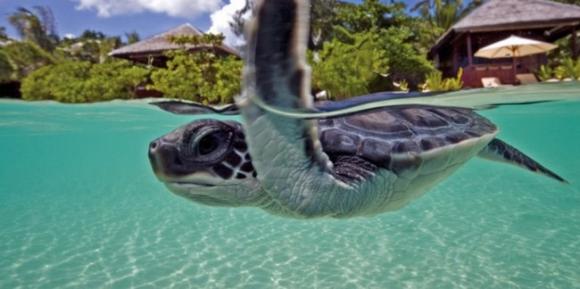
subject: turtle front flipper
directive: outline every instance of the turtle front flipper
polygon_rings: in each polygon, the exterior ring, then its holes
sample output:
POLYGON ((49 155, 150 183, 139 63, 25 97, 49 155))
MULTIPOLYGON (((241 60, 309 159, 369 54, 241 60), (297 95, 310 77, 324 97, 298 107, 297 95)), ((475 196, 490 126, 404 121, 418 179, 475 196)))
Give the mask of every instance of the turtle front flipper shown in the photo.
POLYGON ((246 134, 246 139, 258 177, 263 187, 276 203, 283 207, 295 217, 310 217, 354 215, 361 211, 361 204, 370 199, 360 190, 354 189, 352 184, 346 184, 333 176, 333 164, 323 151, 318 137, 317 124, 314 120, 287 117, 269 111, 266 106, 270 106, 290 110, 310 110, 314 108, 313 100, 310 94, 310 69, 306 63, 305 57, 309 23, 309 1, 291 0, 263 0, 257 2, 253 21, 248 28, 249 40, 244 79, 244 92, 236 101, 243 117, 246 134))
MULTIPOLYGON (((314 110, 313 98, 310 93, 310 68, 306 63, 306 50, 309 27, 309 1, 289 0, 282 0, 278 1, 261 1, 257 6, 255 18, 250 29, 249 47, 245 79, 246 83, 245 100, 260 108, 259 114, 268 114, 266 107, 270 106, 300 110, 314 110)), ((318 137, 317 127, 315 121, 299 119, 293 120, 284 118, 279 118, 283 127, 287 128, 289 122, 294 123, 296 131, 288 132, 301 139, 308 158, 323 170, 330 170, 331 164, 323 150, 318 137)), ((256 115, 247 115, 251 120, 256 118, 256 115)))

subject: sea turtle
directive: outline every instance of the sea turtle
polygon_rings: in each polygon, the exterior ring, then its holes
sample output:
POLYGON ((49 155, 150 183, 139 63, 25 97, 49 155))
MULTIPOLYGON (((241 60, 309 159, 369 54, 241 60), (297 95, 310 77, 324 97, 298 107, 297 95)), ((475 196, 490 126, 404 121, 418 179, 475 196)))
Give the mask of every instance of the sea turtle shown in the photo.
POLYGON ((497 128, 493 123, 467 108, 414 105, 389 106, 345 115, 346 111, 334 103, 312 104, 309 70, 304 61, 308 28, 308 1, 292 0, 264 0, 257 3, 254 20, 249 29, 249 41, 243 94, 236 99, 236 104, 222 109, 215 109, 200 105, 177 102, 159 103, 160 107, 176 113, 198 113, 211 112, 225 114, 241 113, 241 121, 209 119, 196 120, 152 142, 149 149, 149 156, 155 174, 174 193, 194 201, 209 205, 234 207, 247 206, 258 207, 275 214, 298 218, 328 217, 341 218, 372 215, 401 208, 447 177, 474 156, 510 163, 564 182, 562 178, 506 143, 496 138, 497 128), (334 117, 314 118, 302 117, 314 111, 334 110, 338 113, 334 117), (293 117, 292 112, 303 112, 293 117))

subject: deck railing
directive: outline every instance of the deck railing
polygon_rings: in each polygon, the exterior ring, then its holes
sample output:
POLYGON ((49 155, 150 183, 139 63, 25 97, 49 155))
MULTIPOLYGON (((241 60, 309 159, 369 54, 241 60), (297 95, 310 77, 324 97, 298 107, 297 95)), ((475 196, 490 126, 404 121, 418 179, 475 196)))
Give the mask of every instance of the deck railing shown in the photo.
MULTIPOLYGON (((479 64, 475 65, 471 65, 464 68, 463 81, 465 87, 482 87, 481 79, 485 77, 495 77, 499 79, 502 84, 516 84, 516 81, 514 73, 513 66, 509 64, 479 64)), ((527 69, 519 67, 516 73, 530 73, 527 69)))

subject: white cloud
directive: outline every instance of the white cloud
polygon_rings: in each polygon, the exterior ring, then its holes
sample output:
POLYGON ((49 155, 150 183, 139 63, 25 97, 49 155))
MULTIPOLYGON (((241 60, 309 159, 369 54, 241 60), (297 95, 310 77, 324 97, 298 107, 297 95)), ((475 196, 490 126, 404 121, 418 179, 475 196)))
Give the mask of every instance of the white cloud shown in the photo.
MULTIPOLYGON (((208 32, 216 34, 220 33, 224 35, 226 39, 225 40, 226 43, 232 46, 239 47, 245 43, 244 39, 235 35, 232 31, 229 23, 230 23, 235 12, 241 9, 245 6, 246 0, 230 0, 230 3, 224 6, 219 10, 211 14, 211 18, 212 24, 208 32)), ((249 18, 251 13, 250 12, 245 15, 246 19, 249 18)))
POLYGON ((222 4, 222 0, 72 0, 78 3, 77 9, 86 10, 96 10, 99 16, 104 17, 126 14, 145 12, 165 13, 171 16, 184 17, 190 17, 205 13, 210 13, 218 10, 222 4))
MULTIPOLYGON (((230 45, 235 46, 240 46, 245 43, 244 39, 235 35, 231 30, 229 23, 231 22, 235 12, 241 9, 245 6, 246 0, 229 0, 228 4, 224 5, 224 0, 71 0, 78 3, 77 9, 84 10, 96 10, 99 16, 104 17, 109 17, 117 15, 130 14, 145 12, 164 13, 170 16, 179 17, 192 17, 206 13, 210 13, 212 23, 208 32, 217 34, 222 33, 226 38, 225 42, 230 45)), ((251 13, 249 11, 245 16, 248 19, 251 13)))

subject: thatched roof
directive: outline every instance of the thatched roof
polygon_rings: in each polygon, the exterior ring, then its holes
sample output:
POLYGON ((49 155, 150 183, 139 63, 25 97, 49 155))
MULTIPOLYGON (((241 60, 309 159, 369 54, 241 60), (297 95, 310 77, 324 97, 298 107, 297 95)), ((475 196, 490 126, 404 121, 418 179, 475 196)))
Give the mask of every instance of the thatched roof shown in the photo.
POLYGON ((0 47, 3 47, 15 42, 16 41, 10 38, 5 38, 7 39, 0 39, 0 47))
POLYGON ((486 28, 492 28, 496 26, 521 24, 522 25, 541 22, 566 21, 576 21, 580 20, 580 7, 575 5, 566 4, 544 0, 489 0, 474 10, 461 20, 456 23, 451 29, 459 31, 482 30, 486 28))
MULTIPOLYGON (((115 57, 128 58, 133 55, 161 55, 164 51, 180 49, 183 46, 173 43, 169 40, 171 36, 184 36, 193 35, 198 36, 203 34, 202 32, 188 23, 186 23, 168 31, 129 45, 124 46, 109 53, 109 55, 115 57)), ((197 49, 208 48, 216 49, 233 55, 239 56, 239 53, 234 49, 224 44, 216 47, 193 45, 186 45, 185 48, 193 50, 197 49)))
POLYGON ((580 22, 580 7, 575 5, 566 4, 545 0, 488 0, 463 18, 450 28, 437 42, 433 47, 432 51, 438 49, 442 43, 448 41, 455 33, 470 32, 503 31, 529 28, 552 27, 564 24, 574 24, 574 22, 580 22))

